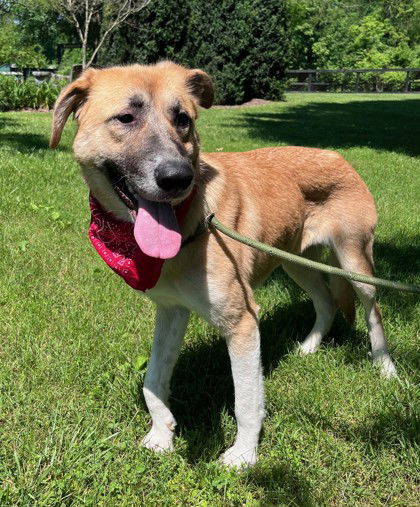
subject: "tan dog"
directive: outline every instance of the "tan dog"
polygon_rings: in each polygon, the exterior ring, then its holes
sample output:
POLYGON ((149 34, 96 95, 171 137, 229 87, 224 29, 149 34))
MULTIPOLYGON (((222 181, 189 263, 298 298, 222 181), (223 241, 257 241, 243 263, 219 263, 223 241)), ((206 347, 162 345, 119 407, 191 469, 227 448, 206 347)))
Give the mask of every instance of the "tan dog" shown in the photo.
MULTIPOLYGON (((167 61, 153 66, 130 66, 88 71, 62 91, 55 107, 51 147, 57 146, 67 117, 73 112, 77 118, 78 130, 74 142, 74 152, 92 193, 104 210, 127 222, 135 222, 136 241, 146 253, 167 258, 157 285, 146 293, 158 306, 153 348, 144 386, 144 395, 154 423, 143 443, 146 447, 159 451, 172 450, 175 421, 168 404, 169 382, 191 311, 195 311, 226 336, 233 374, 238 431, 234 445, 223 454, 222 461, 229 465, 253 464, 256 460, 258 439, 264 414, 264 402, 257 306, 252 289, 263 282, 280 261, 232 240, 215 231, 199 232, 202 221, 211 210, 227 226, 247 236, 292 252, 319 257, 319 247, 330 247, 332 262, 346 269, 369 275, 373 272, 372 246, 376 217, 374 202, 366 186, 352 167, 336 152, 298 147, 266 148, 244 153, 199 154, 198 136, 194 127, 198 106, 209 108, 214 100, 211 79, 202 71, 190 70, 167 61), (173 208, 193 193, 188 214, 179 231, 173 217, 173 208), (178 231, 186 243, 182 248, 176 244, 178 231)), ((332 278, 328 287, 319 272, 282 262, 283 269, 312 297, 316 312, 316 320, 312 330, 300 346, 302 353, 314 352, 330 328, 337 308, 341 308, 350 321, 354 316, 353 289, 364 306, 374 360, 386 376, 395 375, 395 368, 388 354, 374 287, 360 283, 349 284, 342 279, 332 278)))

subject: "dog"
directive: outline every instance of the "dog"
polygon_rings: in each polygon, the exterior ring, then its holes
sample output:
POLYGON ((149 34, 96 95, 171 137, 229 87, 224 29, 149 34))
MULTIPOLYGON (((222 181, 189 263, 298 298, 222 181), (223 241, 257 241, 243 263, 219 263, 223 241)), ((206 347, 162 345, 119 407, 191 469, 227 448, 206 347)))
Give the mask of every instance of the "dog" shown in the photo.
POLYGON ((200 107, 210 108, 214 99, 212 80, 203 70, 185 68, 169 61, 148 66, 136 65, 98 70, 89 69, 60 93, 55 105, 50 146, 57 147, 67 118, 74 112, 78 127, 72 148, 91 193, 92 221, 89 238, 105 261, 135 289, 144 290, 157 306, 154 340, 143 391, 153 426, 142 442, 144 446, 159 452, 172 450, 176 422, 168 403, 170 379, 192 310, 218 329, 226 337, 234 383, 237 433, 234 443, 220 458, 228 466, 247 466, 256 462, 258 441, 264 415, 264 400, 258 319, 259 308, 254 299, 253 288, 263 283, 274 269, 281 265, 291 278, 311 296, 316 312, 315 324, 299 348, 304 355, 314 352, 331 326, 338 308, 351 323, 354 318, 354 293, 360 299, 365 311, 373 358, 385 377, 395 376, 395 367, 388 353, 380 312, 375 299, 375 287, 332 276, 327 284, 319 272, 278 259, 244 245, 205 227, 205 219, 211 211, 222 223, 243 235, 291 252, 319 259, 322 246, 331 249, 329 263, 367 275, 373 274, 372 244, 377 217, 373 199, 367 187, 353 168, 338 154, 331 151, 301 147, 272 147, 241 153, 201 153, 195 122, 200 107))

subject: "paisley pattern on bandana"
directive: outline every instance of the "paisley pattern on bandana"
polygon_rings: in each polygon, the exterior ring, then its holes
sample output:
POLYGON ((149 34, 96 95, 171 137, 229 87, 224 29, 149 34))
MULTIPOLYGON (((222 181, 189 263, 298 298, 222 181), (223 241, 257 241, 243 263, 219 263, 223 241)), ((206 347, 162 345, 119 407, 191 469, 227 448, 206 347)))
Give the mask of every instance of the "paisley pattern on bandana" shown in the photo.
MULTIPOLYGON (((165 260, 151 257, 143 253, 137 244, 134 237, 134 224, 118 219, 110 212, 104 211, 97 200, 90 193, 89 200, 91 215, 91 221, 88 233, 90 241, 105 263, 116 273, 123 278, 130 287, 143 292, 154 287, 159 279, 165 260)), ((181 204, 174 208, 175 214, 179 224, 182 223, 190 207, 195 192, 194 190, 181 204)))

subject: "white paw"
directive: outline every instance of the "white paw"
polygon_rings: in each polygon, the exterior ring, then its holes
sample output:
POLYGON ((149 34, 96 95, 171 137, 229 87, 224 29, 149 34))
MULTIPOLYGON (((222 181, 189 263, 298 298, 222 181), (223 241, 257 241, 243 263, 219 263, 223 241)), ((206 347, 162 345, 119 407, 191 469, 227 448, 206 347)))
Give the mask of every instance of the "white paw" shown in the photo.
POLYGON ((317 342, 311 341, 307 341, 305 340, 304 342, 298 345, 298 350, 302 355, 306 355, 314 353, 318 348, 319 344, 317 342))
POLYGON ((244 468, 252 465, 256 463, 257 459, 257 448, 246 449, 238 447, 234 445, 222 454, 219 460, 221 463, 229 467, 233 467, 244 468))
POLYGON ((143 447, 147 448, 159 453, 168 452, 173 451, 173 432, 171 431, 170 433, 156 429, 157 428, 152 427, 148 434, 144 437, 141 443, 143 447))
POLYGON ((398 378, 396 368, 393 362, 389 356, 384 356, 373 360, 374 364, 378 366, 380 368, 381 374, 384 378, 389 379, 394 378, 398 378))

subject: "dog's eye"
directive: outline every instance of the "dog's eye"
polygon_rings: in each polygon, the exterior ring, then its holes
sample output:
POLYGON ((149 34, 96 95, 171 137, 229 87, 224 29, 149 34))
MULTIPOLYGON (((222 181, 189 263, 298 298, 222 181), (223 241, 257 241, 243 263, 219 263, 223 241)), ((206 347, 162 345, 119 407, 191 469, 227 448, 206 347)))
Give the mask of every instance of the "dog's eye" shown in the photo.
POLYGON ((177 126, 183 128, 181 127, 185 127, 189 126, 190 122, 190 118, 189 117, 186 113, 182 112, 180 112, 176 117, 175 121, 177 126))
POLYGON ((131 114, 124 114, 116 116, 116 119, 120 122, 124 124, 126 124, 130 123, 134 121, 134 116, 131 114))

